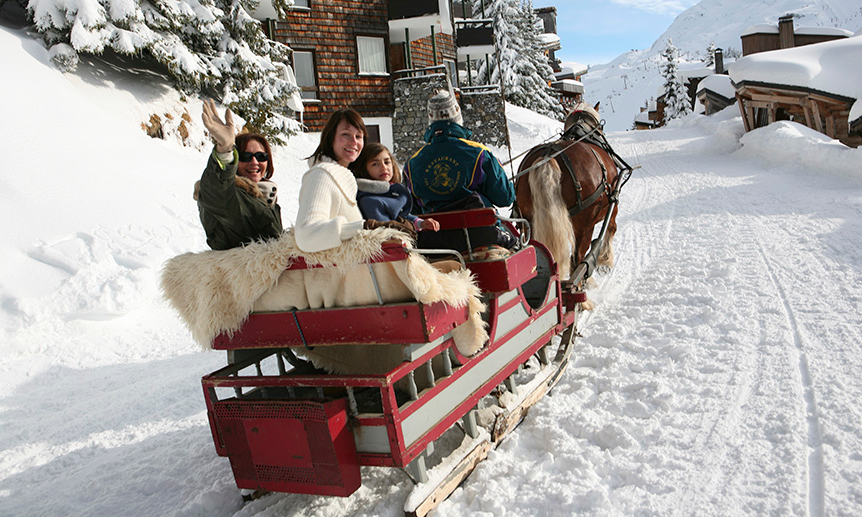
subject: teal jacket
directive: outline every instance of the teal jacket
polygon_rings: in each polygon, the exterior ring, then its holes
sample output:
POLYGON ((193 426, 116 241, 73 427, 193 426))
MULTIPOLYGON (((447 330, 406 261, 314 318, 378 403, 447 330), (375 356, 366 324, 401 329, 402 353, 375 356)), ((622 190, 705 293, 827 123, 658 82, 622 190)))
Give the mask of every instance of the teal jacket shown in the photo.
POLYGON ((466 197, 473 192, 480 194, 485 205, 503 207, 511 205, 515 199, 514 188, 501 165, 488 148, 482 144, 469 140, 473 132, 449 120, 433 122, 424 135, 426 144, 408 160, 404 168, 404 181, 414 197, 414 213, 428 213, 466 197))
POLYGON ((222 165, 215 155, 215 150, 211 155, 200 181, 200 188, 197 199, 200 218, 207 237, 207 243, 213 250, 223 250, 238 247, 253 241, 279 237, 283 230, 279 205, 268 206, 263 200, 238 187, 235 181, 238 159, 235 149, 232 164, 222 165))

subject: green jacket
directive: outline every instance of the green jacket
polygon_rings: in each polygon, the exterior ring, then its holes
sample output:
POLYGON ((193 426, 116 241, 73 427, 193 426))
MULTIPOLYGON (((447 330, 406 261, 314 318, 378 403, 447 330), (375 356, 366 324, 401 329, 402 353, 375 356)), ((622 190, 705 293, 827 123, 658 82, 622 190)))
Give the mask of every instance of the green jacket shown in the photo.
POLYGON ((256 240, 280 237, 283 230, 280 207, 277 203, 271 207, 248 192, 236 186, 235 182, 238 160, 235 149, 232 164, 222 165, 216 157, 214 150, 201 177, 198 201, 199 215, 207 237, 207 243, 213 250, 223 250, 238 247, 256 240))

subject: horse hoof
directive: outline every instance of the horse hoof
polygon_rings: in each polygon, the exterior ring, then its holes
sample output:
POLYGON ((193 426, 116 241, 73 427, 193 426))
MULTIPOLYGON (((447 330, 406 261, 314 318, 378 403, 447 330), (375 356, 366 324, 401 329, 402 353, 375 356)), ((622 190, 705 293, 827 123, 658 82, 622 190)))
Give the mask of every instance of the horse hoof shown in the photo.
POLYGON ((585 311, 591 311, 594 309, 595 305, 593 301, 591 300, 587 300, 583 302, 581 302, 581 309, 585 311))
POLYGON ((601 265, 597 267, 596 271, 601 274, 603 275, 608 274, 611 270, 611 266, 605 265, 601 265))

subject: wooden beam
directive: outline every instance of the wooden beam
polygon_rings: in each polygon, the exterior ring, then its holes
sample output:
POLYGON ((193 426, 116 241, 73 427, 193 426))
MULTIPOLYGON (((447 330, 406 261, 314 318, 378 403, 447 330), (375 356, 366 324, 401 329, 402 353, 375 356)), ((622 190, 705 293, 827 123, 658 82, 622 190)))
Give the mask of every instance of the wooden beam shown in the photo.
POLYGON ((749 127, 752 129, 756 128, 756 122, 754 113, 754 109, 752 106, 748 105, 746 107, 746 117, 748 118, 749 122, 749 127))
POLYGON ((815 127, 812 128, 822 133, 824 133, 823 123, 822 122, 819 108, 819 104, 813 99, 809 99, 809 105, 811 108, 812 114, 814 121, 815 127))
POLYGON ((779 95, 775 94, 771 95, 765 94, 758 94, 752 93, 750 97, 754 100, 759 101, 794 104, 803 105, 806 101, 806 95, 802 95, 798 97, 794 96, 779 95))
POLYGON ((832 138, 835 139, 837 138, 836 133, 836 129, 835 118, 831 112, 826 118, 826 135, 832 138))
POLYGON ((746 113, 747 109, 746 108, 746 103, 742 96, 738 92, 736 95, 737 99, 737 103, 743 120, 746 132, 751 131, 751 127, 746 113))

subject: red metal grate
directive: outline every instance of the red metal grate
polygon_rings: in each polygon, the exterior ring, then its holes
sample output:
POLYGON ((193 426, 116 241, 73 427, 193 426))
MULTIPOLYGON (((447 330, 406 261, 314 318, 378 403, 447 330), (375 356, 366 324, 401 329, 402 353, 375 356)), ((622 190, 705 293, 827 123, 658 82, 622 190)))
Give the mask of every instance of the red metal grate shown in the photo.
POLYGON ((225 445, 238 486, 242 488, 260 488, 276 491, 349 496, 359 485, 359 470, 352 433, 347 427, 346 404, 343 399, 324 403, 309 401, 245 401, 232 399, 214 403, 215 421, 225 445))

